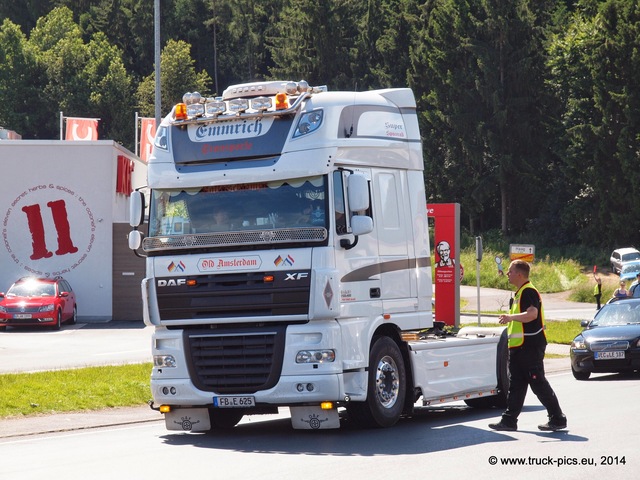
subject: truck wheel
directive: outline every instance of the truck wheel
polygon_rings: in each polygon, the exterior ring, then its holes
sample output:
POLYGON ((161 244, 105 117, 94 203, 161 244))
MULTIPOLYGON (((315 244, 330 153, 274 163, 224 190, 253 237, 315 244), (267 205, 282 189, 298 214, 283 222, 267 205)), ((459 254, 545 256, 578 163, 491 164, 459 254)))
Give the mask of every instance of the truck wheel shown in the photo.
POLYGON ((507 398, 510 382, 509 377, 508 360, 509 356, 508 349, 508 337, 506 328, 502 333, 497 346, 497 362, 496 366, 498 395, 495 395, 465 400, 466 405, 476 408, 506 408, 507 404, 507 398))
POLYGON ((213 429, 228 429, 232 428, 240 422, 244 415, 243 410, 241 409, 221 409, 215 408, 213 409, 209 409, 210 422, 213 429))
POLYGON ((359 426, 369 428, 389 427, 398 422, 403 410, 406 393, 406 371, 403 358, 398 346, 391 338, 381 337, 375 341, 371 349, 368 377, 367 400, 363 402, 353 402, 347 405, 347 410, 350 418, 359 426))

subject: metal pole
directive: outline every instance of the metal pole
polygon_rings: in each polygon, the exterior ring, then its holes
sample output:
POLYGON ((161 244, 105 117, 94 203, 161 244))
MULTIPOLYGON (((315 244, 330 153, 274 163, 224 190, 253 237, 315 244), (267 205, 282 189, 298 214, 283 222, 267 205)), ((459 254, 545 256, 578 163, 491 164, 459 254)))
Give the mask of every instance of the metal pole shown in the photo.
POLYGON ((154 0, 154 49, 155 53, 154 57, 155 67, 155 115, 156 125, 159 126, 161 118, 161 83, 160 78, 161 74, 160 69, 160 0, 154 0))
POLYGON ((481 326, 481 321, 480 298, 480 263, 482 259, 483 255, 483 250, 482 237, 478 236, 475 238, 476 248, 476 267, 477 289, 477 308, 478 326, 481 326))
POLYGON ((481 326, 481 322, 480 301, 480 261, 476 260, 476 267, 477 289, 477 318, 478 326, 481 326))
POLYGON ((139 148, 138 143, 139 145, 138 132, 138 124, 139 116, 138 118, 138 113, 136 110, 135 115, 135 141, 134 152, 136 156, 139 156, 139 148))

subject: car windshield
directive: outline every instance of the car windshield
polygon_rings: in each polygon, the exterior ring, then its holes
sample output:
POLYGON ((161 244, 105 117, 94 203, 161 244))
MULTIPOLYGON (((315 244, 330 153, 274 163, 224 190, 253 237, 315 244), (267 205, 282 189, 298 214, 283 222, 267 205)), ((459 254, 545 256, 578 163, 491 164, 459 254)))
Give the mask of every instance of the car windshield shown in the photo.
POLYGON ((327 228, 326 209, 326 184, 323 176, 315 176, 284 181, 222 186, 216 186, 179 190, 154 190, 152 194, 149 227, 149 237, 249 230, 267 230, 287 228, 322 227, 327 228))
POLYGON ((627 253, 622 255, 621 257, 621 261, 626 262, 640 259, 640 252, 630 252, 632 253, 627 253))
POLYGON ((640 302, 622 300, 605 305, 598 313, 589 326, 608 326, 634 324, 640 324, 640 302))
POLYGON ((31 282, 28 281, 23 283, 15 284, 11 287, 7 293, 7 296, 29 297, 36 296, 55 296, 55 289, 54 285, 49 283, 31 282))

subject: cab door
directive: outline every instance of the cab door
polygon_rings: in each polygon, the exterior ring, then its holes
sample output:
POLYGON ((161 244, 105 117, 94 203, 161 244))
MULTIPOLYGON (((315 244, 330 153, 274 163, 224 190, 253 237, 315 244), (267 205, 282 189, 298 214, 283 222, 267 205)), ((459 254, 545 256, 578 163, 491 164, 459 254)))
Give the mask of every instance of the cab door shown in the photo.
POLYGON ((412 240, 412 230, 407 224, 407 213, 408 209, 403 192, 407 192, 403 171, 387 169, 373 169, 373 214, 376 227, 381 276, 381 297, 385 303, 385 314, 399 307, 401 311, 407 309, 404 300, 411 297, 411 271, 409 263, 409 244, 412 240))

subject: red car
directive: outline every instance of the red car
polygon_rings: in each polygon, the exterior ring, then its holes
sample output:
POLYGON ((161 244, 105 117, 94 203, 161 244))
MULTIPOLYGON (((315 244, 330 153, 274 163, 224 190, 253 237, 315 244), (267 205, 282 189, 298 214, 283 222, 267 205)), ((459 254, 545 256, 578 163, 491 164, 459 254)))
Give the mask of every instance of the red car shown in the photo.
POLYGON ((0 292, 0 330, 4 330, 8 326, 49 326, 59 330, 62 323, 76 324, 77 315, 77 307, 75 294, 67 281, 63 277, 49 278, 23 277, 14 283, 6 294, 0 292))

